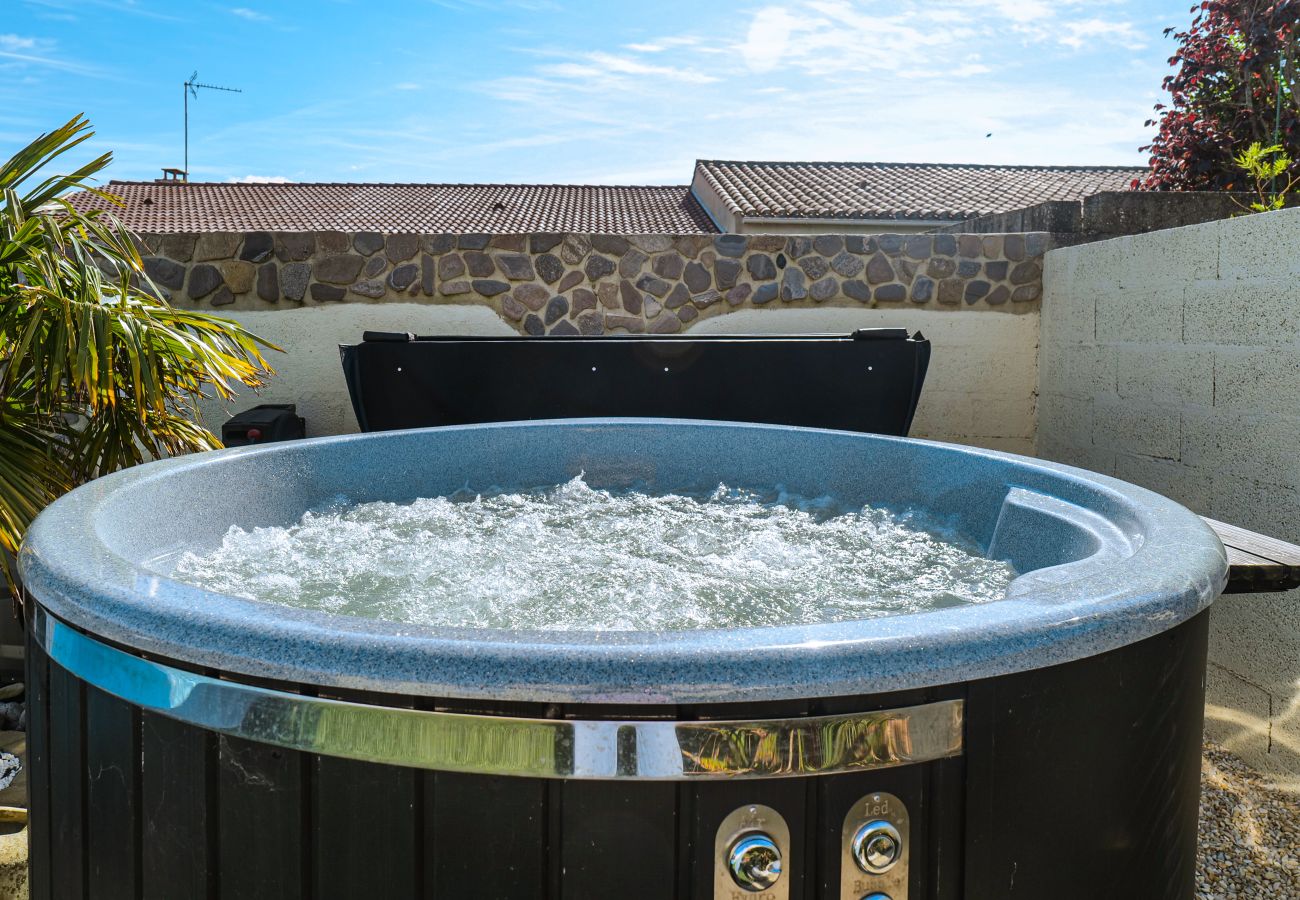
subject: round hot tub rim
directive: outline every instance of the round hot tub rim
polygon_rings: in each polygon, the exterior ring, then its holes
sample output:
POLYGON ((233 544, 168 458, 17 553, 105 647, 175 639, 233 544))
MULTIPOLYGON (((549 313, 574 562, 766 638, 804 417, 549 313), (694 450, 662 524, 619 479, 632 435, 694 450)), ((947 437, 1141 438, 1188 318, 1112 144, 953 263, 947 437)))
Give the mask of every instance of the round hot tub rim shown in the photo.
POLYGON ((1073 661, 1158 634, 1194 616, 1214 601, 1227 577, 1223 546, 1198 516, 1164 497, 1115 479, 1055 463, 993 451, 912 439, 752 424, 653 419, 605 419, 504 423, 320 438, 284 444, 226 450, 148 464, 94 481, 54 503, 32 526, 20 557, 25 587, 48 612, 87 632, 141 651, 249 677, 397 694, 563 703, 714 703, 796 699, 814 690, 819 696, 849 696, 937 686, 1073 661), (374 448, 374 442, 438 441, 441 434, 493 431, 480 437, 536 442, 576 438, 572 431, 634 433, 638 439, 675 432, 671 440, 756 440, 797 437, 843 451, 847 440, 863 449, 908 446, 1000 464, 1010 473, 1004 491, 1056 482, 1099 495, 1127 510, 1134 550, 1125 558, 1058 566, 1062 577, 1029 579, 1031 586, 997 603, 856 621, 801 626, 664 632, 569 632, 420 627, 300 609, 221 595, 170 579, 113 548, 102 531, 125 523, 105 520, 106 508, 118 513, 124 491, 164 479, 184 483, 185 473, 228 463, 260 464, 374 448))

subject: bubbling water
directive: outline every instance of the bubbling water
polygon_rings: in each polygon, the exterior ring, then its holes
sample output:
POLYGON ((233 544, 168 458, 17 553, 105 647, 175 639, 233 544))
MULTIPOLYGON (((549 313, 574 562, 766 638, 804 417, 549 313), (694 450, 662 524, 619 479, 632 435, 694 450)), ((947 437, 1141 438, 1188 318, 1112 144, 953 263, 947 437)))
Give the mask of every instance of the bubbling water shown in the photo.
POLYGON ((912 516, 871 507, 842 511, 829 498, 809 499, 777 491, 767 495, 720 486, 711 494, 697 496, 594 489, 580 476, 562 485, 524 492, 427 498, 404 504, 338 502, 306 513, 289 527, 231 528, 218 548, 206 554, 183 553, 172 575, 212 591, 285 605, 412 624, 516 629, 657 631, 806 624, 871 618, 1002 599, 1015 571, 954 540, 943 540, 914 524, 912 516))

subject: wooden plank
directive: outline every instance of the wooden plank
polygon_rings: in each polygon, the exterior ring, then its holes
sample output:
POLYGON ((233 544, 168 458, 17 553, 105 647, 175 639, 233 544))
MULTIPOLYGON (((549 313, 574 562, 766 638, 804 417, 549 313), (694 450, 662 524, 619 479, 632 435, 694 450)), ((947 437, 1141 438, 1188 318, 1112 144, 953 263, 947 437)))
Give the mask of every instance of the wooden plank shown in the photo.
POLYGON ((420 868, 417 847, 418 782, 416 770, 331 757, 315 757, 314 851, 312 855, 316 867, 314 896, 323 900, 354 900, 359 897, 394 898, 416 897, 420 868))
POLYGON ((218 738, 219 854, 219 896, 225 900, 296 900, 305 896, 310 879, 305 811, 304 781, 310 768, 304 762, 305 754, 222 735, 218 738))
POLYGON ((444 900, 488 900, 546 896, 548 840, 547 780, 435 772, 426 774, 426 802, 425 855, 431 862, 431 877, 426 887, 426 895, 444 900))
POLYGON ((567 900, 616 897, 622 900, 660 900, 674 893, 677 832, 676 812, 677 784, 671 783, 626 783, 609 785, 601 782, 572 781, 563 783, 560 834, 561 859, 563 875, 561 896, 567 900))
POLYGON ((30 815, 28 828, 30 864, 29 877, 29 895, 32 900, 53 900, 51 881, 51 819, 48 745, 49 663, 44 651, 31 638, 30 627, 26 653, 27 731, 27 767, 30 815))
POLYGON ((1282 565, 1300 567, 1300 546, 1212 519, 1206 518, 1205 521, 1214 529, 1226 546, 1231 546, 1248 552, 1256 556, 1272 560, 1282 565))
POLYGON ((96 688, 85 686, 85 739, 87 894, 88 900, 134 900, 139 895, 141 854, 139 792, 140 739, 138 709, 96 688))
POLYGON ((1300 547, 1232 525, 1203 517, 1220 538, 1227 552, 1229 565, 1229 578, 1224 593, 1229 594, 1264 592, 1284 592, 1300 586, 1300 547))
POLYGON ((50 822, 52 860, 51 875, 52 896, 58 900, 76 900, 85 896, 86 851, 83 826, 85 814, 83 684, 60 666, 51 662, 49 666, 50 688, 49 746, 50 822))
POLYGON ((216 885, 215 852, 216 808, 215 773, 216 734, 147 711, 142 716, 142 779, 141 804, 143 813, 142 894, 144 900, 170 900, 177 897, 200 898, 214 896, 216 885))

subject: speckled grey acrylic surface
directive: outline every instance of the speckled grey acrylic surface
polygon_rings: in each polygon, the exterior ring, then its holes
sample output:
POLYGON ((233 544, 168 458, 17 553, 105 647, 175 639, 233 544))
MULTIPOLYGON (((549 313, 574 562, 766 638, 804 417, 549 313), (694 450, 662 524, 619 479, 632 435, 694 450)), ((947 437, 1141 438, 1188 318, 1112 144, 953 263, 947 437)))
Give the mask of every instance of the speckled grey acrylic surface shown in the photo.
POLYGON ((336 437, 222 451, 150 464, 95 481, 53 504, 31 527, 20 558, 24 580, 32 596, 56 615, 99 636, 153 653, 235 673, 321 685, 438 696, 557 702, 690 703, 862 694, 958 682, 1074 660, 1152 636, 1185 621, 1212 603, 1227 579, 1223 546, 1199 517, 1163 497, 1104 476, 1017 456, 916 440, 777 426, 674 420, 609 419, 496 424, 336 437), (358 502, 444 495, 460 489, 519 489, 564 482, 581 472, 594 487, 640 486, 655 491, 709 490, 721 482, 740 487, 782 487, 805 496, 831 495, 845 503, 921 508, 1021 571, 1004 601, 911 615, 809 626, 668 632, 558 632, 433 629, 309 611, 214 594, 158 575, 158 561, 184 549, 211 549, 230 526, 291 524, 308 508, 340 494, 358 502))

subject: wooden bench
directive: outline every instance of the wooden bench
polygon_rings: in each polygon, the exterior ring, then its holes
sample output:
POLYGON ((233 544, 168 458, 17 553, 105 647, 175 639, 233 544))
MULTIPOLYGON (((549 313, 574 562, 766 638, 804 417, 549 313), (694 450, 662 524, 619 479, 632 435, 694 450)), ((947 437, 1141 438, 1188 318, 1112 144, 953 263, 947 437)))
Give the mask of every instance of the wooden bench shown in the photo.
POLYGON ((1288 591, 1300 586, 1300 546, 1292 544, 1211 519, 1203 517, 1220 538, 1227 551, 1229 566, 1229 578, 1224 594, 1233 594, 1288 591))

